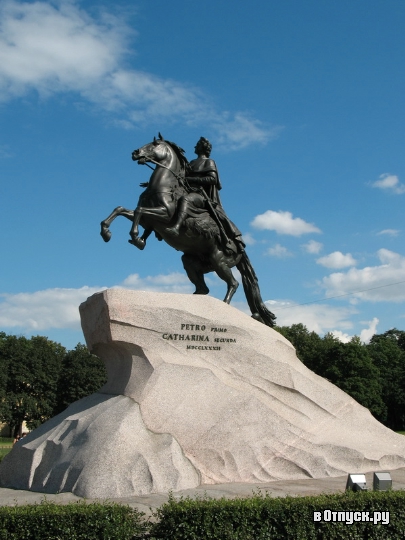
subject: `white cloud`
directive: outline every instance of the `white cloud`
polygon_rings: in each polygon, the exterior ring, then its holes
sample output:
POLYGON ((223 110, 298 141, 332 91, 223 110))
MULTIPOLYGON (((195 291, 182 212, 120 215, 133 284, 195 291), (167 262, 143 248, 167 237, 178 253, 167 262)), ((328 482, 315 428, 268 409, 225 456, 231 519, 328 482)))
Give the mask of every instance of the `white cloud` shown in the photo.
POLYGON ((160 78, 154 74, 127 68, 127 61, 130 51, 130 39, 135 33, 123 20, 104 11, 98 18, 90 16, 85 10, 79 8, 73 0, 52 4, 44 1, 30 2, 21 2, 14 0, 3 0, 0 4, 0 100, 4 101, 25 95, 35 89, 43 98, 61 92, 72 92, 100 108, 113 114, 117 124, 128 128, 141 122, 169 120, 194 125, 198 123, 208 125, 217 131, 217 141, 229 149, 243 148, 252 143, 263 143, 276 136, 280 128, 269 128, 246 113, 238 111, 234 113, 218 111, 211 103, 210 98, 198 89, 174 80, 160 78))
POLYGON ((282 326, 290 326, 294 324, 302 323, 310 330, 322 335, 337 328, 344 330, 352 328, 353 325, 350 318, 356 312, 354 307, 335 307, 325 304, 297 305, 288 300, 283 301, 279 300, 275 301, 267 301, 266 303, 271 311, 277 316, 277 325, 282 326))
POLYGON ((306 222, 300 218, 293 218, 292 213, 287 211, 277 211, 267 210, 266 212, 255 217, 251 223, 253 227, 264 230, 273 230, 280 234, 285 234, 295 236, 301 236, 302 234, 313 233, 320 233, 321 231, 314 225, 306 222))
POLYGON ((323 244, 314 240, 311 240, 307 243, 300 246, 308 253, 313 254, 317 254, 322 250, 323 246, 323 244))
MULTIPOLYGON (((106 289, 106 287, 91 287, 85 286, 78 289, 69 288, 59 288, 37 291, 32 293, 0 294, 0 328, 18 328, 28 332, 36 332, 54 329, 67 329, 80 330, 79 305, 93 294, 106 289)), ((269 307, 277 316, 277 324, 281 326, 299 323, 305 324, 310 331, 314 331, 321 335, 329 331, 343 340, 352 338, 343 331, 352 328, 351 316, 357 312, 353 306, 345 307, 333 307, 326 304, 318 304, 299 306, 290 301, 272 300, 266 302, 269 307)), ((139 290, 181 293, 192 293, 193 287, 184 273, 172 273, 167 275, 149 276, 143 278, 136 274, 129 275, 118 287, 139 290)), ((370 325, 361 331, 360 338, 367 342, 376 330, 378 319, 362 323, 370 325)), ((231 304, 246 313, 251 314, 246 301, 239 301, 231 304)), ((224 284, 214 275, 212 280, 208 277, 207 282, 211 288, 224 284)), ((241 282, 240 272, 234 271, 235 277, 241 282)))
MULTIPOLYGON (((289 326, 300 323, 304 324, 309 331, 313 331, 321 336, 329 332, 344 343, 350 342, 354 335, 346 331, 353 328, 352 318, 357 312, 353 306, 345 307, 336 307, 326 304, 297 305, 289 300, 272 300, 266 302, 270 310, 277 315, 277 326, 289 326)), ((368 343, 377 330, 379 319, 375 317, 370 321, 361 321, 362 324, 367 326, 360 331, 360 338, 362 342, 368 343)), ((243 310, 243 306, 237 306, 247 313, 250 313, 247 307, 243 310)))
POLYGON ((393 237, 398 236, 398 235, 400 231, 396 229, 385 229, 377 233, 377 235, 384 235, 395 236, 393 237))
POLYGON ((340 341, 343 343, 349 343, 353 337, 353 336, 350 335, 344 332, 337 330, 332 330, 330 333, 340 341))
POLYGON ((268 255, 279 258, 284 258, 291 257, 292 253, 288 251, 289 250, 285 247, 277 243, 272 247, 267 249, 266 254, 268 255))
POLYGON ((0 294, 0 327, 21 327, 27 330, 33 330, 38 331, 53 328, 63 328, 80 329, 80 320, 78 307, 83 302, 91 295, 104 289, 103 288, 91 287, 86 286, 78 289, 59 288, 43 290, 30 293, 0 294))
MULTIPOLYGON (((362 329, 360 333, 360 340, 364 343, 369 343, 371 338, 375 334, 377 330, 377 326, 379 322, 379 319, 375 317, 370 321, 364 321, 360 324, 367 324, 368 326, 362 329)), ((343 343, 347 343, 351 341, 354 336, 338 330, 334 330, 330 332, 343 343)))
POLYGON ((245 233, 242 235, 243 241, 244 241, 246 245, 254 245, 256 242, 255 238, 249 233, 245 233))
POLYGON ((365 343, 369 343, 370 340, 374 334, 376 334, 377 330, 377 326, 379 322, 378 318, 374 317, 371 321, 367 321, 362 323, 363 324, 368 324, 369 326, 361 331, 360 336, 361 341, 365 343))
POLYGON ((405 193, 405 185, 400 183, 398 176, 389 174, 390 173, 385 173, 380 175, 378 180, 372 183, 372 186, 378 188, 385 190, 390 191, 396 194, 401 194, 405 193))
POLYGON ((259 143, 265 143, 269 140, 277 137, 282 128, 280 127, 275 127, 271 129, 266 129, 261 122, 250 117, 249 113, 236 112, 233 117, 229 113, 225 113, 218 115, 217 119, 213 118, 213 125, 219 134, 219 145, 223 148, 228 148, 229 144, 233 148, 243 148, 250 143, 246 141, 255 141, 259 143))
MULTIPOLYGON (((67 328, 79 330, 80 326, 79 305, 93 294, 106 289, 106 287, 91 287, 85 286, 78 289, 68 288, 57 288, 38 291, 32 293, 0 294, 0 328, 18 327, 28 331, 41 331, 53 328, 67 328)), ((179 273, 173 273, 166 275, 149 276, 142 278, 137 274, 130 275, 117 287, 140 290, 181 293, 189 293, 193 291, 193 287, 185 274, 179 273)), ((214 280, 207 280, 210 286, 214 286, 218 283, 214 280)))
POLYGON ((116 69, 125 49, 124 44, 124 37, 127 32, 125 26, 116 18, 112 18, 108 21, 94 21, 82 10, 74 6, 71 2, 61 3, 59 8, 45 2, 30 3, 7 0, 2 3, 0 14, 1 18, 0 33, 0 79, 3 98, 24 94, 31 88, 35 88, 41 93, 47 94, 62 90, 85 91, 116 69))
POLYGON ((136 290, 140 290, 160 292, 189 293, 193 291, 194 289, 186 274, 177 272, 166 275, 148 276, 146 278, 142 278, 137 274, 131 274, 124 280, 120 286, 123 287, 136 290))
POLYGON ((356 266, 357 262, 350 253, 344 254, 339 251, 337 251, 323 257, 319 258, 316 262, 324 267, 336 269, 343 268, 350 266, 356 266))
POLYGON ((332 273, 328 276, 323 278, 321 284, 326 290, 327 296, 334 296, 352 293, 355 299, 376 302, 380 301, 395 302, 403 302, 405 298, 405 257, 399 254, 386 249, 380 249, 377 254, 381 264, 377 266, 366 267, 361 269, 352 268, 345 272, 332 273), (395 285, 394 284, 399 282, 403 282, 395 285))

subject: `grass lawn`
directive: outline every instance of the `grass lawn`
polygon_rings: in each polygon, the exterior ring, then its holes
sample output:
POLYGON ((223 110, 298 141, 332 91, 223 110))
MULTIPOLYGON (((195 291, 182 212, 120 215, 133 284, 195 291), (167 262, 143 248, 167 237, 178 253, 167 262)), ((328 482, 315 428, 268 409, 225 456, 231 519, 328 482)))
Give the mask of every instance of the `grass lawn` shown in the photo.
POLYGON ((0 446, 11 445, 13 444, 13 438, 1 437, 0 438, 0 446))
POLYGON ((11 438, 0 437, 0 462, 6 454, 7 454, 11 451, 13 444, 13 439, 11 438))
POLYGON ((11 451, 12 447, 8 447, 10 448, 0 448, 0 463, 1 461, 4 457, 7 454, 11 451))

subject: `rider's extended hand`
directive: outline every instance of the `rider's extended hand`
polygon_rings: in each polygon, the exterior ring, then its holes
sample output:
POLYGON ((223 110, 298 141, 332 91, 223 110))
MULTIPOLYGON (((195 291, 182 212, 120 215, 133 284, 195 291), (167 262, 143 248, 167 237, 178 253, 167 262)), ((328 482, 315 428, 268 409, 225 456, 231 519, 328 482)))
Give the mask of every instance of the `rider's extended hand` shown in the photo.
POLYGON ((150 182, 144 182, 139 184, 141 188, 142 187, 148 187, 149 183, 150 182))

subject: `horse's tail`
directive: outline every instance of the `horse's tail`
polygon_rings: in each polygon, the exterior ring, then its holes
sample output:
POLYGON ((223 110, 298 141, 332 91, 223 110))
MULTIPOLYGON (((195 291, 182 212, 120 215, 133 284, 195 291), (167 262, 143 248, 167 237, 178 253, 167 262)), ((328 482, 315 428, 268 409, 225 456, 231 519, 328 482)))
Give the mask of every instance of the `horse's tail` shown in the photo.
POLYGON ((250 309, 252 313, 252 317, 270 327, 274 327, 276 318, 272 312, 268 310, 263 301, 261 296, 257 277, 249 259, 245 251, 243 251, 241 260, 236 266, 240 272, 242 277, 242 282, 247 301, 250 309))

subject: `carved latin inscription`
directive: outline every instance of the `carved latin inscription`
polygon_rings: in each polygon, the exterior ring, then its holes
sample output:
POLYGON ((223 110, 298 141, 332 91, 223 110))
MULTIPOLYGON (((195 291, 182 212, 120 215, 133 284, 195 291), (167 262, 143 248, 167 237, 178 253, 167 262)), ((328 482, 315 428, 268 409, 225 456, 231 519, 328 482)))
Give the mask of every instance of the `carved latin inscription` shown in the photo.
POLYGON ((182 323, 179 330, 176 332, 170 331, 162 334, 162 338, 168 341, 184 342, 187 350, 211 350, 215 351, 222 350, 218 343, 225 344, 236 343, 236 338, 233 338, 228 335, 224 336, 228 331, 228 329, 224 327, 207 327, 206 325, 202 325, 189 323, 182 323), (208 345, 208 343, 213 343, 216 345, 208 345), (206 345, 201 345, 202 341, 206 345))

